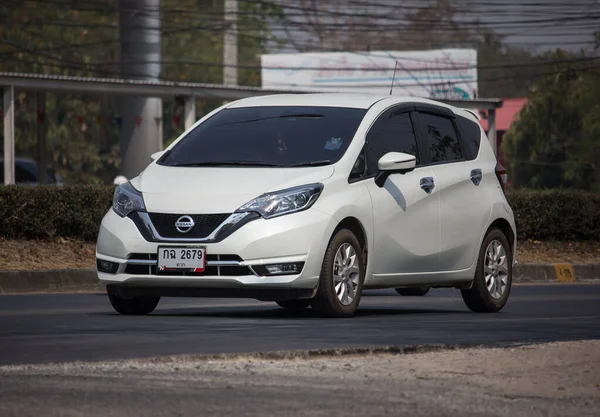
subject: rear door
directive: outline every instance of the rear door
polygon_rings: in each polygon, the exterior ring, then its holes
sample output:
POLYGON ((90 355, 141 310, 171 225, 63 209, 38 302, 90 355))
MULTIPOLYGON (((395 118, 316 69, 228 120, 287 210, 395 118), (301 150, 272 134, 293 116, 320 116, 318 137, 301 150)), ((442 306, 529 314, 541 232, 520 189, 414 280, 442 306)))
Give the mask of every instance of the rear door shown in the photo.
POLYGON ((374 240, 372 255, 372 269, 375 277, 390 282, 404 274, 429 272, 437 269, 440 244, 440 194, 431 168, 421 166, 419 151, 412 121, 412 113, 405 107, 390 109, 382 114, 368 133, 365 148, 367 166, 366 170, 367 186, 371 196, 373 208, 374 240), (389 176, 381 189, 372 178, 378 173, 378 160, 387 152, 403 152, 417 156, 417 166, 415 170, 404 174, 396 173, 389 176), (426 191, 421 184, 424 179, 431 181, 432 187, 426 191))
MULTIPOLYGON (((482 167, 468 140, 473 141, 477 138, 467 137, 467 130, 458 127, 464 123, 451 111, 441 108, 420 108, 416 116, 420 137, 425 146, 423 158, 424 165, 431 169, 439 184, 441 219, 441 247, 438 265, 441 271, 455 271, 470 268, 479 253, 479 240, 490 215, 491 201, 483 183, 482 167)), ((479 134, 479 129, 470 129, 469 135, 479 134)))

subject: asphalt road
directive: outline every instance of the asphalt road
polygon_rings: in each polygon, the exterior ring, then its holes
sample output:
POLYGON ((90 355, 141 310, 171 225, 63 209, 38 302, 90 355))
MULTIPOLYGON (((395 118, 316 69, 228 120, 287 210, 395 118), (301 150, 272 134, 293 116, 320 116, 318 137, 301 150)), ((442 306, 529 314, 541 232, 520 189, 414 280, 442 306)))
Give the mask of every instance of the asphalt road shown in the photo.
POLYGON ((388 345, 444 344, 494 344, 544 342, 587 339, 600 339, 600 285, 557 285, 515 286, 508 304, 502 312, 495 314, 475 314, 466 309, 457 290, 433 290, 424 297, 401 297, 391 290, 365 293, 357 316, 351 319, 325 319, 317 317, 308 310, 300 314, 290 314, 271 303, 262 303, 252 300, 195 299, 163 299, 152 315, 140 317, 119 316, 113 311, 105 295, 93 294, 19 295, 0 296, 0 364, 39 363, 79 360, 102 360, 191 353, 217 353, 388 345))

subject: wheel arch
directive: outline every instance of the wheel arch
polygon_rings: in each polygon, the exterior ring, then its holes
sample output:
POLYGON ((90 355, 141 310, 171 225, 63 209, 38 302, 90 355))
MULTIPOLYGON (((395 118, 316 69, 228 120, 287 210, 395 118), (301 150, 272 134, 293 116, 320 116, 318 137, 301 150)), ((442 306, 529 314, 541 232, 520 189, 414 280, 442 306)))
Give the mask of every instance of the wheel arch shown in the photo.
POLYGON ((516 254, 514 253, 516 242, 516 235, 514 230, 510 223, 507 219, 501 217, 494 220, 487 229, 484 235, 484 239, 491 229, 496 228, 502 231, 506 237, 509 243, 511 252, 514 258, 516 254))
POLYGON ((336 230, 347 229, 351 231, 355 235, 361 246, 365 263, 365 267, 367 266, 368 254, 368 250, 369 244, 366 231, 362 223, 357 218, 352 216, 348 216, 341 220, 338 224, 336 230))

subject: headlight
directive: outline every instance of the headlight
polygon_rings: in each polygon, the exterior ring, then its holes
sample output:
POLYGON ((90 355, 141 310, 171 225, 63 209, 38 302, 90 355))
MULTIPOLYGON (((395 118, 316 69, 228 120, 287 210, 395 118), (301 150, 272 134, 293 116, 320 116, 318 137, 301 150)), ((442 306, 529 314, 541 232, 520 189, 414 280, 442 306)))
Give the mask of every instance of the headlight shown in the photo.
POLYGON ((256 212, 266 219, 305 210, 312 206, 319 196, 323 188, 323 184, 312 184, 301 186, 262 195, 251 201, 245 204, 236 211, 240 212, 256 212))
POLYGON ((119 216, 124 217, 133 211, 145 211, 145 206, 142 194, 129 183, 126 183, 119 186, 115 191, 113 199, 113 209, 119 216))

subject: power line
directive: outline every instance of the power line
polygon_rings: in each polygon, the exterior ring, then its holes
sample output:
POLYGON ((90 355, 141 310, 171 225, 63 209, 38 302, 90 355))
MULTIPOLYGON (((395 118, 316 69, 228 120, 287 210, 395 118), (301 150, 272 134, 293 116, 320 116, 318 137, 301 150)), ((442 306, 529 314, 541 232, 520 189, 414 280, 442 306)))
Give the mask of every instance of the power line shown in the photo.
MULTIPOLYGON (((233 67, 246 69, 267 70, 321 71, 325 72, 332 71, 353 71, 360 70, 364 72, 377 72, 391 69, 386 65, 378 65, 372 61, 374 67, 355 66, 351 67, 333 67, 311 66, 300 67, 282 66, 264 66, 243 64, 229 65, 218 62, 213 62, 189 60, 163 60, 138 60, 133 62, 138 64, 149 63, 159 63, 165 65, 193 65, 211 67, 233 67)), ((501 69, 522 68, 598 61, 600 57, 596 56, 569 58, 557 60, 549 60, 509 64, 487 65, 458 65, 449 58, 447 66, 412 67, 407 69, 414 72, 429 71, 456 71, 474 69, 484 70, 489 69, 501 69)), ((411 57, 397 57, 386 51, 382 53, 368 52, 350 52, 342 53, 355 54, 369 58, 376 58, 389 60, 391 66, 391 61, 402 60, 417 62, 421 64, 439 64, 439 62, 411 57)), ((0 40, 0 42, 15 48, 20 52, 36 55, 55 61, 71 64, 84 64, 79 62, 68 60, 31 49, 7 40, 0 40)), ((119 65, 121 61, 106 61, 85 63, 87 67, 106 65, 119 65)))
MULTIPOLYGON (((573 69, 558 69, 553 71, 540 72, 532 74, 515 74, 485 78, 478 78, 476 82, 514 81, 515 79, 539 77, 567 73, 573 71, 573 69)), ((428 83, 414 84, 401 84, 405 87, 415 87, 424 86, 431 87, 453 85, 465 83, 465 81, 459 81, 429 82, 428 83)), ((346 85, 344 86, 328 84, 320 84, 319 87, 328 89, 337 88, 369 88, 382 87, 382 85, 378 84, 346 85)), ((284 87, 288 87, 312 89, 318 89, 314 85, 306 84, 280 83, 270 83, 273 85, 284 87)), ((599 65, 582 68, 575 70, 585 72, 600 69, 600 65, 599 65)))
MULTIPOLYGON (((567 69, 558 69, 530 74, 514 74, 495 77, 483 78, 479 78, 477 82, 509 81, 522 78, 539 77, 567 73, 573 71, 572 67, 567 69)), ((8 60, 15 60, 24 63, 28 63, 62 69, 68 69, 85 72, 86 69, 76 65, 44 63, 40 63, 36 61, 18 60, 12 58, 8 60)), ((465 81, 446 81, 442 83, 438 82, 407 84, 401 85, 404 87, 433 87, 443 85, 454 85, 463 83, 465 81)), ((359 86, 353 85, 348 86, 330 85, 324 84, 320 86, 326 89, 337 88, 366 88, 381 87, 381 85, 368 85, 364 84, 359 86)), ((286 83, 273 83, 273 85, 318 90, 314 85, 286 83)), ((110 75, 123 76, 123 73, 105 70, 95 70, 95 72, 110 75)), ((595 65, 575 70, 583 72, 600 69, 600 65, 595 65)))
MULTIPOLYGON (((471 26, 478 27, 498 28, 505 27, 520 27, 524 25, 536 25, 544 23, 554 25, 561 22, 595 21, 600 19, 600 14, 579 13, 573 16, 569 16, 562 12, 558 17, 542 19, 534 19, 511 21, 506 21, 484 24, 478 21, 470 21, 458 22, 463 29, 471 26)), ((392 20, 393 24, 383 23, 356 23, 352 29, 374 29, 379 31, 398 28, 397 22, 403 21, 404 16, 400 18, 393 17, 388 14, 378 14, 356 13, 325 11, 320 9, 286 5, 285 8, 300 11, 297 15, 303 16, 310 11, 315 11, 329 17, 333 16, 369 18, 384 20, 392 20)), ((203 11, 163 7, 161 11, 167 13, 179 13, 196 14, 201 17, 222 16, 223 11, 203 11)), ((435 20, 419 19, 411 17, 411 24, 435 25, 435 30, 446 29, 455 29, 435 20)), ((320 22, 323 29, 328 29, 348 26, 348 22, 332 23, 320 22)), ((42 22, 48 25, 73 26, 77 27, 81 24, 65 22, 47 22, 42 22)), ((244 0, 245 3, 268 5, 272 6, 277 3, 255 0, 244 0)), ((95 24, 87 26, 96 27, 115 27, 115 24, 95 24)), ((57 1, 51 2, 47 0, 40 3, 52 3, 64 5, 72 5, 65 2, 57 1)), ((411 6, 399 7, 409 10, 420 10, 424 9, 411 6)), ((238 11, 237 14, 256 15, 251 11, 238 11)), ((289 19, 288 22, 297 25, 305 25, 305 23, 289 19)), ((76 8, 80 10, 106 11, 106 8, 84 9, 76 8)), ((479 14, 471 10, 474 16, 479 14)), ((29 1, 35 3, 41 1, 29 1)))

